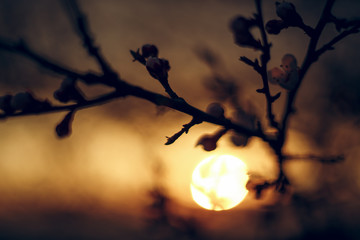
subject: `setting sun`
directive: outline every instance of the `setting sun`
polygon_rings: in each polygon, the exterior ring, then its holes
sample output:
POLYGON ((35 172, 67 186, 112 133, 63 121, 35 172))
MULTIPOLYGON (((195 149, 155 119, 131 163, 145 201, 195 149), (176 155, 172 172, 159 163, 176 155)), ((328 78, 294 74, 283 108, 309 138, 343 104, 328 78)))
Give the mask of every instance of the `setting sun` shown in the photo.
POLYGON ((234 156, 228 155, 221 155, 219 156, 215 155, 205 159, 198 164, 193 173, 192 177, 191 190, 192 196, 195 202, 202 207, 209 210, 221 211, 230 209, 241 203, 249 191, 245 187, 248 180, 247 168, 244 162, 234 156))

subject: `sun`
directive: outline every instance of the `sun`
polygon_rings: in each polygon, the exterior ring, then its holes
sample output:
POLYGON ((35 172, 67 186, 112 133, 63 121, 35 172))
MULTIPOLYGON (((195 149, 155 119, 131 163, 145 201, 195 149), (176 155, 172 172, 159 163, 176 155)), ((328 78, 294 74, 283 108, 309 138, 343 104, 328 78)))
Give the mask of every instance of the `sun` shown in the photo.
POLYGON ((190 185, 192 196, 195 202, 202 207, 209 210, 221 211, 230 209, 234 207, 244 200, 248 192, 246 188, 246 184, 249 178, 247 172, 247 168, 244 162, 240 160, 240 159, 230 155, 215 155, 205 159, 198 164, 193 172, 191 185, 190 185))

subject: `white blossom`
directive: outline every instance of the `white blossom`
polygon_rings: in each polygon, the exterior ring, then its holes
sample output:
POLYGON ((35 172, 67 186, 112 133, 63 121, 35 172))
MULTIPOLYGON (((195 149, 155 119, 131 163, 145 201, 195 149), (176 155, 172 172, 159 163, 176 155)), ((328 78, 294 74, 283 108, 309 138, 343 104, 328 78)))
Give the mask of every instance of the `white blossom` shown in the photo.
POLYGON ((291 54, 285 54, 282 59, 281 69, 277 67, 273 68, 272 69, 268 71, 268 78, 269 82, 274 84, 278 84, 285 89, 290 90, 291 90, 295 89, 299 80, 299 68, 297 65, 297 61, 295 57, 291 54))

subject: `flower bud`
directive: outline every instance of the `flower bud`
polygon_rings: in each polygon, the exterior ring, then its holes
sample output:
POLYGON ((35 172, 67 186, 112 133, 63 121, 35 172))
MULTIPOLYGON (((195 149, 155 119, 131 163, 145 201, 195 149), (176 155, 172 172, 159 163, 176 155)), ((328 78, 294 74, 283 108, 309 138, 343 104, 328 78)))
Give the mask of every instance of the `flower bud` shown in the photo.
POLYGON ((298 68, 297 63, 297 61, 294 55, 290 54, 285 54, 282 59, 282 63, 281 67, 283 68, 285 72, 288 72, 299 69, 298 68))
POLYGON ((282 59, 281 69, 276 67, 268 71, 268 81, 274 84, 278 84, 285 89, 290 90, 294 90, 296 87, 298 83, 299 79, 299 68, 297 65, 297 61, 294 55, 290 54, 285 54, 282 59))
MULTIPOLYGON (((234 113, 233 118, 234 123, 238 124, 250 130, 255 130, 256 126, 256 116, 254 108, 254 106, 249 102, 245 112, 242 108, 240 108, 234 113)), ((249 141, 249 137, 246 135, 236 132, 234 132, 230 139, 232 143, 236 146, 245 146, 247 145, 249 141)))
POLYGON ((0 109, 4 111, 6 113, 12 113, 14 111, 11 106, 11 103, 12 95, 8 95, 10 94, 3 96, 0 97, 0 109))
POLYGON ((85 101, 85 100, 80 90, 75 84, 75 82, 74 80, 70 78, 67 78, 63 80, 59 89, 54 92, 54 98, 57 100, 61 102, 66 103, 70 101, 80 102, 85 101))
POLYGON ((271 20, 267 22, 265 27, 266 31, 270 34, 275 34, 275 35, 280 33, 282 29, 283 29, 287 27, 283 20, 271 20))
POLYGON ((280 80, 279 85, 285 89, 290 90, 294 90, 296 87, 299 80, 299 71, 297 70, 292 70, 287 74, 287 78, 283 81, 281 81, 280 80))
POLYGON ((296 11, 295 7, 292 3, 283 1, 284 2, 276 2, 276 12, 279 17, 289 26, 298 26, 303 25, 303 21, 301 17, 296 11))
POLYGON ((198 141, 196 145, 196 146, 201 145, 205 151, 212 151, 216 149, 217 145, 217 143, 218 139, 211 135, 203 135, 198 141))
POLYGON ((268 81, 273 84, 277 84, 282 81, 285 81, 286 77, 286 75, 284 71, 277 67, 275 67, 268 71, 268 81))
POLYGON ((57 125, 55 129, 56 133, 59 138, 63 138, 70 135, 71 133, 71 125, 73 118, 74 112, 72 111, 68 113, 67 113, 62 121, 57 125))
POLYGON ((168 75, 168 71, 170 70, 170 66, 168 61, 165 59, 155 57, 151 57, 151 56, 147 59, 146 63, 146 67, 148 71, 152 77, 161 81, 167 79, 168 75))
POLYGON ((47 100, 39 100, 33 96, 30 92, 20 92, 22 93, 18 93, 12 97, 9 94, 10 98, 10 103, 8 107, 8 112, 13 112, 18 110, 20 111, 27 112, 31 112, 35 113, 43 111, 50 108, 51 107, 51 103, 47 100))
POLYGON ((250 27, 249 20, 241 16, 239 16, 232 21, 230 26, 234 33, 241 33, 248 32, 250 27))
POLYGON ((239 134, 235 134, 231 136, 230 139, 233 144, 238 147, 245 146, 247 145, 248 141, 249 138, 247 136, 239 134))
POLYGON ((151 56, 152 57, 157 57, 158 55, 158 50, 156 46, 151 44, 146 44, 142 46, 142 56, 145 58, 147 58, 151 56))
POLYGON ((219 103, 215 103, 217 102, 209 104, 206 110, 207 113, 215 117, 220 118, 224 117, 224 110, 223 106, 219 103))
POLYGON ((198 141, 196 145, 196 146, 201 145, 202 145, 204 150, 209 151, 215 150, 216 149, 218 140, 226 133, 228 129, 223 128, 225 129, 220 129, 220 130, 211 135, 207 134, 202 136, 198 141))
POLYGON ((253 21, 245 18, 241 16, 239 16, 233 20, 230 25, 230 27, 234 35, 235 43, 240 46, 248 47, 252 47, 256 49, 260 49, 261 45, 259 41, 256 41, 250 32, 250 28, 254 26, 255 25, 253 21))
POLYGON ((31 108, 32 105, 35 101, 32 95, 28 92, 20 92, 22 93, 18 93, 11 98, 10 105, 13 110, 25 110, 31 108))

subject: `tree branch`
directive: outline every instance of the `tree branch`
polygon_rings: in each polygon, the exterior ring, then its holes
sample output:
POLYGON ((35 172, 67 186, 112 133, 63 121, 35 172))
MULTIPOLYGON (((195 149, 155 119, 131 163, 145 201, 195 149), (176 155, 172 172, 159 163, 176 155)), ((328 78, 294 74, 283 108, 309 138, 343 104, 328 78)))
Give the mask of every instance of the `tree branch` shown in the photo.
POLYGON ((120 92, 116 91, 114 91, 100 96, 91 100, 86 100, 82 102, 79 103, 62 106, 49 106, 48 108, 40 109, 39 111, 33 112, 25 111, 27 112, 19 111, 21 112, 8 113, 0 114, 0 119, 6 119, 10 117, 17 117, 33 115, 47 114, 51 113, 67 111, 71 111, 83 109, 88 108, 95 106, 104 104, 114 99, 121 97, 123 97, 120 92))
POLYGON ((181 98, 169 98, 128 83, 118 78, 114 81, 113 76, 99 76, 91 73, 85 74, 81 74, 75 71, 51 61, 35 52, 26 46, 23 42, 17 43, 7 43, 3 41, 0 41, 0 48, 20 54, 39 64, 45 68, 59 74, 83 80, 86 84, 95 84, 93 83, 104 84, 111 81, 116 90, 112 92, 89 101, 85 101, 77 104, 62 106, 55 106, 35 112, 17 112, 9 114, 1 114, 0 118, 4 119, 5 118, 10 117, 40 114, 86 108, 105 103, 111 100, 122 97, 133 96, 144 99, 159 106, 166 106, 194 117, 200 121, 203 121, 226 127, 226 128, 235 130, 248 136, 256 136, 264 139, 264 134, 258 130, 253 130, 233 123, 231 120, 223 118, 216 118, 190 105, 181 98), (107 79, 110 77, 111 80, 107 79))
POLYGON ((197 124, 199 124, 202 122, 194 118, 190 121, 190 122, 182 126, 184 127, 180 130, 180 131, 176 133, 172 136, 171 137, 167 137, 167 143, 166 141, 165 145, 169 145, 173 143, 184 133, 186 133, 187 134, 191 127, 192 127, 197 124))
POLYGON ((333 46, 340 41, 346 37, 352 34, 358 33, 359 32, 360 24, 359 22, 357 25, 348 30, 346 30, 341 33, 332 39, 332 40, 325 44, 319 49, 315 52, 315 58, 318 59, 320 55, 321 55, 327 51, 329 50, 333 50, 334 49, 333 46))
POLYGON ((29 58, 33 61, 38 63, 40 65, 54 72, 59 74, 77 78, 81 76, 81 74, 76 72, 75 71, 68 68, 60 65, 56 63, 52 62, 36 53, 29 49, 25 42, 21 40, 18 43, 14 42, 7 42, 3 39, 1 39, 0 42, 0 49, 1 49, 19 54, 29 58))
POLYGON ((116 72, 112 70, 109 64, 102 55, 99 49, 99 47, 95 46, 95 42, 91 36, 87 22, 86 16, 81 11, 76 0, 62 0, 63 4, 66 9, 70 19, 77 33, 82 40, 84 48, 86 48, 90 56, 95 58, 102 70, 105 75, 112 75, 116 72))
POLYGON ((85 73, 80 73, 68 67, 63 66, 47 58, 42 56, 29 48, 25 42, 21 40, 17 42, 10 42, 0 38, 0 49, 16 53, 24 56, 35 62, 46 69, 58 74, 70 77, 70 78, 83 80, 83 82, 90 85, 95 84, 103 83, 99 80, 100 76, 93 74, 95 73, 91 73, 83 74, 85 73))
POLYGON ((285 108, 281 123, 281 128, 279 132, 279 138, 278 147, 282 149, 283 143, 284 145, 288 124, 289 118, 292 113, 294 113, 294 104, 296 96, 304 77, 306 73, 310 67, 317 59, 315 50, 319 39, 322 32, 326 24, 331 21, 331 10, 335 0, 328 0, 324 8, 321 16, 315 29, 313 34, 312 34, 311 38, 304 61, 300 69, 299 74, 299 78, 298 82, 293 90, 288 92, 286 102, 285 108))
POLYGON ((270 92, 267 74, 267 64, 270 59, 270 50, 271 44, 269 44, 265 30, 262 10, 261 5, 261 0, 255 0, 256 9, 257 9, 256 19, 260 30, 262 41, 262 46, 261 65, 258 64, 256 60, 254 63, 254 68, 261 76, 263 84, 263 88, 257 91, 264 94, 266 98, 267 112, 267 116, 271 126, 278 129, 278 123, 275 119, 275 117, 272 111, 272 103, 274 102, 274 98, 272 97, 270 92))
MULTIPOLYGON (((311 154, 305 155, 284 155, 283 150, 290 117, 294 110, 294 105, 297 94, 305 75, 313 63, 325 52, 332 49, 335 44, 351 34, 359 32, 359 22, 351 22, 351 26, 316 51, 319 39, 327 23, 334 22, 334 17, 330 13, 335 0, 327 0, 321 16, 315 29, 305 27, 310 38, 310 42, 308 46, 306 55, 299 71, 299 79, 294 88, 288 92, 284 110, 280 124, 275 118, 272 108, 272 103, 280 97, 280 93, 271 96, 267 73, 267 65, 270 60, 270 49, 271 45, 268 41, 265 29, 261 4, 261 0, 255 0, 257 14, 255 14, 256 24, 259 28, 261 36, 261 44, 252 38, 252 46, 256 45, 256 49, 262 51, 260 58, 253 61, 246 57, 241 57, 240 60, 252 67, 262 77, 263 88, 256 91, 265 95, 267 116, 269 125, 277 129, 276 135, 265 134, 259 121, 256 129, 236 124, 224 117, 215 117, 189 104, 183 99, 178 97, 169 85, 167 72, 171 69, 168 61, 157 57, 151 58, 153 62, 152 69, 149 58, 139 52, 130 51, 134 59, 146 66, 151 76, 160 81, 170 98, 131 84, 120 78, 118 74, 113 70, 102 55, 90 34, 85 15, 81 11, 77 4, 76 0, 62 0, 67 9, 71 20, 89 55, 96 60, 102 71, 101 75, 90 72, 82 73, 57 63, 39 54, 28 47, 23 41, 11 42, 0 39, 0 49, 10 51, 24 56, 43 67, 55 73, 71 78, 73 82, 80 80, 87 84, 101 84, 115 88, 115 90, 90 100, 85 98, 73 104, 58 106, 51 105, 48 101, 38 102, 41 106, 37 108, 22 108, 11 107, 8 100, 5 107, 1 106, 4 113, 0 114, 0 119, 5 119, 11 117, 42 114, 64 111, 69 112, 57 128, 59 136, 65 136, 70 132, 68 128, 62 128, 63 126, 67 127, 71 121, 74 111, 103 104, 113 100, 130 96, 143 99, 158 106, 165 106, 186 114, 192 116, 192 120, 183 126, 181 130, 167 139, 166 145, 171 144, 195 125, 204 122, 212 123, 224 127, 213 136, 215 142, 230 129, 249 137, 254 136, 258 137, 269 144, 277 156, 279 165, 279 174, 276 180, 255 186, 255 190, 260 194, 263 189, 273 186, 280 192, 284 193, 289 182, 283 170, 282 163, 287 160, 296 159, 316 160, 325 163, 331 163, 343 161, 345 156, 336 156, 324 157, 311 154), (12 111, 6 111, 7 107, 12 111)), ((4 106, 5 99, 9 99, 14 96, 8 95, 1 99, 4 106)), ((254 19, 250 20, 254 25, 254 19)), ((249 29, 245 29, 247 34, 249 29)), ((73 98, 69 100, 77 100, 73 98)))

